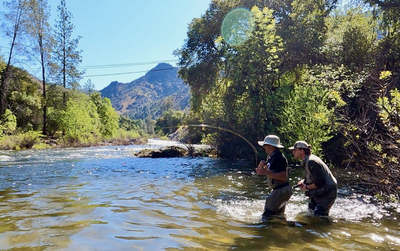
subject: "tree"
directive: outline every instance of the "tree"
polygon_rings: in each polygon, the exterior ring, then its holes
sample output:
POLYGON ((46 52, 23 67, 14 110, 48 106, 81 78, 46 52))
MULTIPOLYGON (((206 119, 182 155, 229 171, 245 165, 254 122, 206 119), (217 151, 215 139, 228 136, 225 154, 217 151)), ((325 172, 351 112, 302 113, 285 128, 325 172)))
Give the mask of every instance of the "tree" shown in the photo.
POLYGON ((334 108, 329 107, 332 95, 331 94, 334 90, 324 87, 322 83, 319 83, 318 79, 311 75, 308 75, 313 72, 308 72, 303 75, 303 81, 295 86, 293 90, 285 101, 285 104, 280 111, 279 117, 282 122, 279 128, 280 135, 284 135, 284 142, 289 145, 298 140, 304 140, 311 144, 313 152, 318 155, 322 153, 322 143, 326 142, 334 136, 335 131, 334 108))
POLYGON ((273 10, 276 23, 277 34, 283 39, 285 47, 285 52, 282 58, 281 71, 294 70, 299 66, 316 64, 322 62, 323 58, 320 50, 324 42, 326 30, 325 20, 337 4, 338 0, 324 0, 320 1, 308 0, 265 0, 264 5, 273 10))
MULTIPOLYGON (((275 115, 276 109, 279 105, 279 96, 270 95, 280 93, 279 76, 280 56, 283 50, 283 44, 281 39, 276 33, 275 20, 270 9, 266 8, 261 10, 257 7, 253 7, 251 11, 254 21, 254 31, 248 40, 243 44, 231 46, 220 36, 218 30, 214 29, 215 23, 221 20, 209 20, 208 18, 220 18, 224 12, 230 12, 228 2, 215 2, 210 12, 210 17, 206 15, 203 19, 193 21, 193 28, 189 30, 187 43, 180 52, 181 64, 180 76, 190 85, 192 93, 192 110, 203 122, 223 127, 243 135, 254 142, 267 131, 272 132, 276 126, 277 121, 275 115), (209 40, 215 36, 214 42, 209 40)), ((217 140, 221 152, 237 155, 247 155, 252 150, 239 138, 225 132, 220 133, 221 140, 217 140)))
POLYGON ((95 91, 95 86, 91 81, 89 78, 85 83, 83 87, 84 94, 85 93, 89 95, 95 92, 96 90, 95 91))
POLYGON ((42 108, 40 102, 41 102, 40 83, 35 79, 26 71, 16 67, 12 67, 13 77, 11 80, 10 85, 9 91, 6 97, 7 106, 10 111, 14 114, 16 118, 19 131, 39 130, 42 126, 41 111, 42 108))
POLYGON ((146 131, 149 135, 153 135, 154 133, 154 121, 152 120, 150 115, 146 117, 144 121, 144 125, 143 125, 146 131))
POLYGON ((12 113, 10 110, 6 109, 5 113, 4 114, 0 116, 0 138, 6 134, 8 134, 13 133, 16 129, 17 125, 16 118, 12 113))
POLYGON ((3 2, 5 8, 6 8, 10 11, 4 14, 4 22, 1 27, 7 37, 10 37, 10 49, 6 66, 1 72, 0 93, 0 115, 4 114, 5 110, 7 109, 6 104, 6 96, 9 90, 11 84, 12 70, 12 61, 14 49, 17 45, 17 42, 20 38, 20 34, 23 27, 24 21, 25 7, 26 9, 25 1, 21 0, 12 0, 8 2, 3 2))
MULTIPOLYGON (((72 35, 74 28, 74 26, 70 20, 74 17, 67 9, 65 0, 61 0, 61 4, 57 7, 58 11, 58 19, 55 26, 54 32, 55 46, 52 52, 52 59, 53 65, 52 69, 55 82, 63 86, 65 89, 70 87, 74 88, 78 87, 81 76, 84 72, 77 69, 77 66, 82 62, 81 51, 77 50, 80 37, 72 40, 72 35)), ((63 98, 63 104, 66 105, 66 95, 64 91, 63 98)))
POLYGON ((97 108, 97 113, 99 117, 100 123, 100 132, 102 136, 107 137, 112 137, 117 131, 119 127, 119 116, 112 106, 111 102, 109 98, 102 98, 100 93, 99 92, 95 92, 89 96, 97 108))
POLYGON ((330 63, 338 65, 338 66, 343 65, 355 72, 360 72, 368 69, 374 66, 374 61, 378 52, 378 33, 376 32, 379 28, 376 20, 374 20, 372 14, 369 12, 364 12, 360 5, 359 7, 349 9, 345 11, 337 10, 334 14, 327 18, 327 38, 322 51, 330 63))
POLYGON ((93 102, 86 94, 76 93, 67 103, 65 111, 63 112, 61 124, 61 129, 65 132, 64 136, 64 140, 70 144, 79 143, 87 143, 91 142, 95 140, 99 137, 100 133, 99 129, 100 127, 100 120, 97 111, 97 107, 93 102))
POLYGON ((39 57, 36 57, 41 67, 42 95, 43 121, 43 130, 42 128, 43 135, 47 135, 46 122, 47 124, 47 115, 46 92, 46 74, 50 59, 52 44, 51 28, 48 22, 50 12, 49 8, 47 4, 47 0, 30 0, 26 3, 28 4, 27 10, 28 14, 28 22, 26 23, 27 31, 31 38, 32 44, 33 55, 37 55, 39 57))
POLYGON ((163 132, 163 134, 170 134, 174 132, 182 123, 184 119, 185 115, 182 111, 176 111, 172 109, 168 109, 170 110, 165 111, 162 116, 157 119, 156 124, 156 128, 157 132, 159 130, 163 132))

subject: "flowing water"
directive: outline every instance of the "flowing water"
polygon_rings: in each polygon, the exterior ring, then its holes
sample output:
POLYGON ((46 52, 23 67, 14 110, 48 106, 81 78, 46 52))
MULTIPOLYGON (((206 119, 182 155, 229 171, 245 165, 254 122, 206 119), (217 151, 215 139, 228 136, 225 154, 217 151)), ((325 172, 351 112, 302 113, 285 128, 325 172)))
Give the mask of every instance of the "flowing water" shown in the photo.
MULTIPOLYGON (((11 152, 0 152, 0 250, 179 250, 400 250, 399 205, 373 205, 368 196, 357 194, 342 187, 328 219, 317 218, 307 213, 307 198, 299 191, 295 191, 286 209, 286 218, 278 218, 266 223, 260 222, 265 196, 269 191, 265 178, 254 174, 254 164, 210 158, 165 158, 155 159, 134 157, 134 153, 144 148, 160 147, 161 142, 153 141, 151 145, 119 147, 102 147, 11 152)), ((291 185, 295 184, 302 170, 294 170, 291 185)))

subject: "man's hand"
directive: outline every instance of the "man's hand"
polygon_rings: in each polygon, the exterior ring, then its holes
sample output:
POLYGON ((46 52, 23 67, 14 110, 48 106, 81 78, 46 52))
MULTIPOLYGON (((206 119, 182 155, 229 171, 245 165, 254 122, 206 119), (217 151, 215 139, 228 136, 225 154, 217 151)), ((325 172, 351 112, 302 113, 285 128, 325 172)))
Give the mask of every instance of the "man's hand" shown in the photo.
POLYGON ((268 175, 266 174, 267 170, 266 166, 266 162, 265 160, 261 160, 258 166, 255 170, 256 170, 257 174, 262 175, 268 175))

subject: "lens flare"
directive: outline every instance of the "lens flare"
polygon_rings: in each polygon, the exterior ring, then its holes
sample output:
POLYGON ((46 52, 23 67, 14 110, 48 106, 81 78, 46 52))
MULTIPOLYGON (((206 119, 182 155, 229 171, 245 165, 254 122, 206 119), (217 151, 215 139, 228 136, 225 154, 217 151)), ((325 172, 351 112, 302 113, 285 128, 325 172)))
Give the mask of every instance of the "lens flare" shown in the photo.
POLYGON ((224 18, 221 28, 221 34, 224 39, 229 45, 234 46, 240 45, 249 39, 252 33, 254 28, 254 24, 253 20, 252 15, 247 9, 243 8, 237 8, 230 11, 224 18))

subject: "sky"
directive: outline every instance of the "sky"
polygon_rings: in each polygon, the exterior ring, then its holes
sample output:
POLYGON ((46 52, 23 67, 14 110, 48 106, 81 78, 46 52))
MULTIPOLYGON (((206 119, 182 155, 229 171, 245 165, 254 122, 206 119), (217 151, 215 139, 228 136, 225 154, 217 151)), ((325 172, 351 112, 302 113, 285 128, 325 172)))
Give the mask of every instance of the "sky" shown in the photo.
MULTIPOLYGON (((169 63, 175 67, 179 59, 173 55, 173 51, 182 47, 187 37, 188 26, 192 19, 201 17, 209 7, 211 0, 66 0, 67 9, 72 13, 73 17, 71 21, 75 26, 73 38, 81 37, 78 49, 82 51, 82 62, 78 70, 86 70, 84 77, 80 82, 82 86, 90 79, 96 90, 101 90, 114 81, 128 83, 143 76, 159 63, 169 63)), ((58 17, 57 10, 60 0, 48 0, 48 4, 51 8, 50 22, 52 25, 58 17)), ((5 60, 8 55, 10 39, 0 36, 0 44, 1 54, 5 60)), ((25 69, 32 74, 40 76, 35 67, 16 65, 25 69)), ((1 3, 0 12, 6 11, 1 3)))

